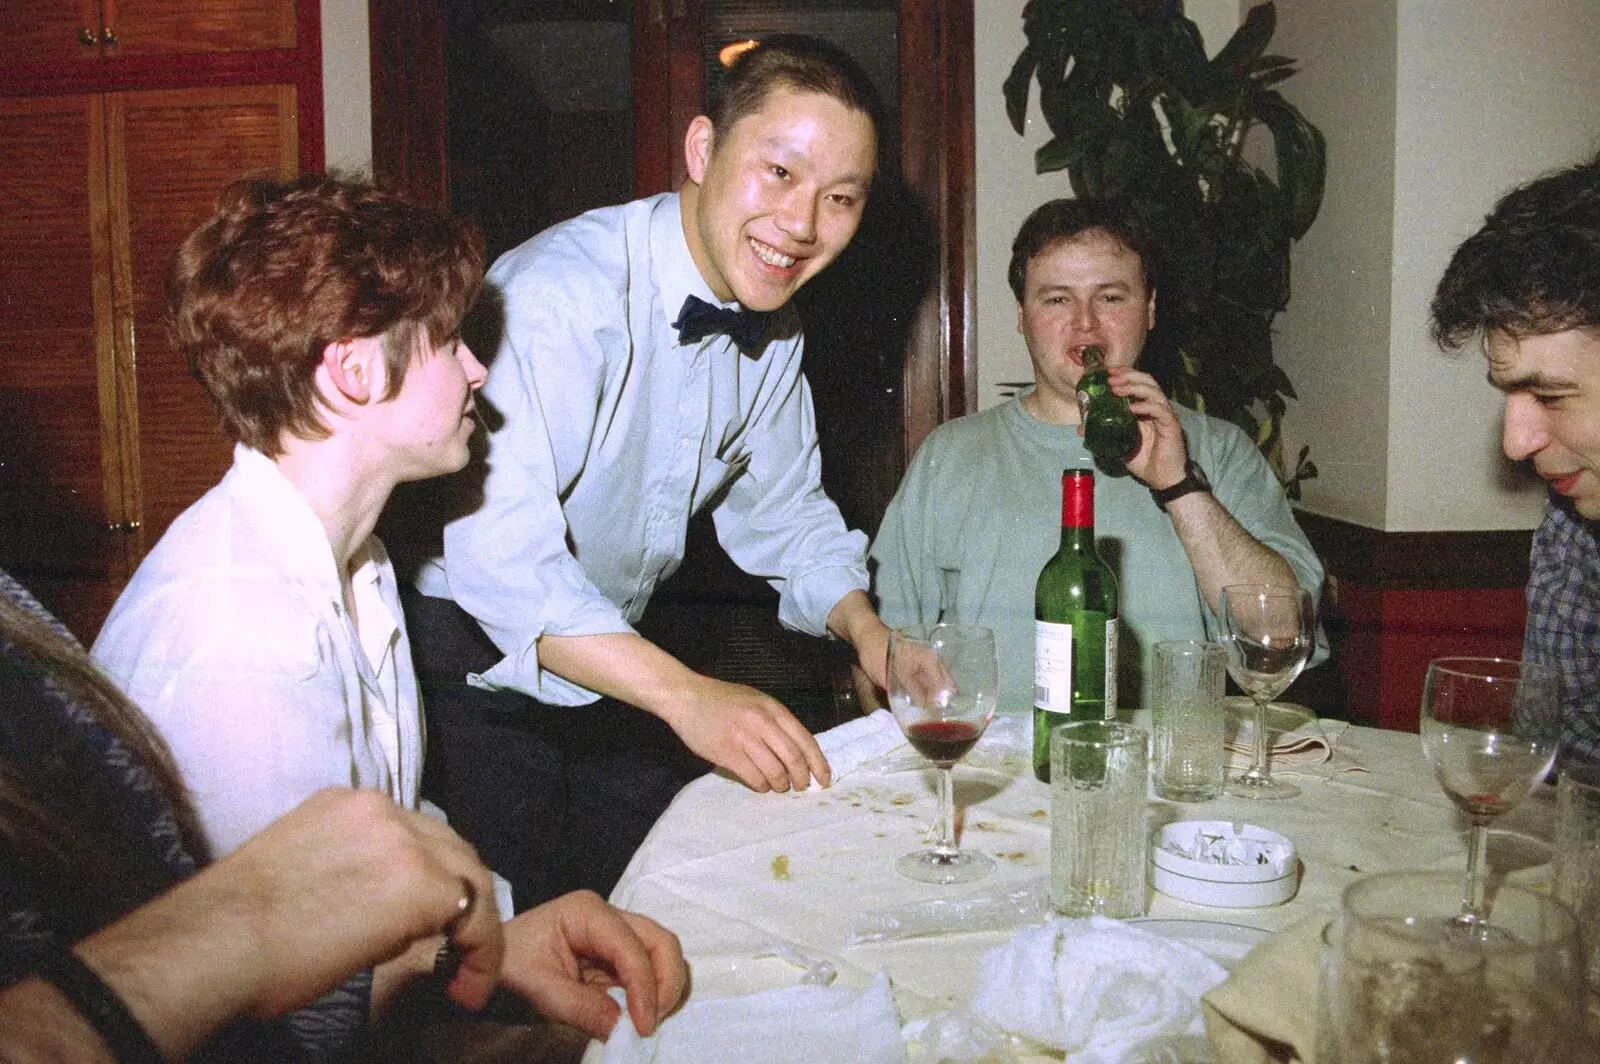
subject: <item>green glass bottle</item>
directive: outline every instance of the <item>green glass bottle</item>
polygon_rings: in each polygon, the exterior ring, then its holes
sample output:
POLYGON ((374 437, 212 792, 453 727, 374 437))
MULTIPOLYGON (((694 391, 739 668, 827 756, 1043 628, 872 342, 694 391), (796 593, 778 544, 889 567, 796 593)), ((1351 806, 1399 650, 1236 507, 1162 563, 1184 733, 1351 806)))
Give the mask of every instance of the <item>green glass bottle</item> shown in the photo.
POLYGON ((1115 576, 1095 550, 1094 519, 1094 473, 1086 470, 1064 471, 1061 546, 1041 571, 1036 586, 1036 638, 1033 761, 1035 777, 1047 783, 1050 775, 1049 732, 1054 726, 1071 721, 1108 719, 1116 713, 1118 592, 1115 576))
POLYGON ((1090 344, 1083 351, 1084 373, 1079 382, 1076 396, 1084 432, 1084 444, 1091 454, 1108 462, 1121 463, 1138 450, 1140 440, 1137 418, 1130 412, 1128 399, 1115 394, 1110 387, 1102 347, 1090 344))

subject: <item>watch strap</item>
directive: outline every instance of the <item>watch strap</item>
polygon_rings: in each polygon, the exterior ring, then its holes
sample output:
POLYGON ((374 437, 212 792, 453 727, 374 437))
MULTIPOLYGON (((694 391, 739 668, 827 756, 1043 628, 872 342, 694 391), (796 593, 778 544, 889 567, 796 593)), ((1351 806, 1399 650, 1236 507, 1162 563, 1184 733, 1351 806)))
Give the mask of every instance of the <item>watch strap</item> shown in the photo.
POLYGON ((1176 483, 1162 489, 1151 489, 1151 496, 1160 510, 1165 513, 1169 504, 1178 499, 1195 492, 1210 492, 1211 486, 1204 472, 1194 460, 1190 459, 1187 464, 1184 478, 1176 483))

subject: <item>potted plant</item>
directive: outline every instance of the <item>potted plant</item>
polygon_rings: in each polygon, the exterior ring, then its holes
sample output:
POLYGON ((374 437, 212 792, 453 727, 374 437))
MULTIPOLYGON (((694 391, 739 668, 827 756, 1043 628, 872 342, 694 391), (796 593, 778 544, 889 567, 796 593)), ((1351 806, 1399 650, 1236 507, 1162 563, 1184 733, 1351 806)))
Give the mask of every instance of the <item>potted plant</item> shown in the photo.
POLYGON ((1035 153, 1038 173, 1066 170, 1074 195, 1122 197, 1160 244, 1158 320, 1141 362, 1175 399, 1230 420, 1250 434, 1286 483, 1291 498, 1299 498, 1299 483, 1317 474, 1302 448, 1292 471, 1282 453, 1281 422, 1294 387, 1272 357, 1272 322, 1290 299, 1290 245, 1306 233, 1320 209, 1326 167, 1324 137, 1273 87, 1295 73, 1294 60, 1265 53, 1277 25, 1273 3, 1255 5, 1222 51, 1208 61, 1200 32, 1183 13, 1181 0, 1030 0, 1022 11, 1027 43, 1003 85, 1008 118, 1021 135, 1032 84, 1038 81, 1040 106, 1052 137, 1035 153), (1274 172, 1269 175, 1246 150, 1251 134, 1263 128, 1272 136, 1274 172))

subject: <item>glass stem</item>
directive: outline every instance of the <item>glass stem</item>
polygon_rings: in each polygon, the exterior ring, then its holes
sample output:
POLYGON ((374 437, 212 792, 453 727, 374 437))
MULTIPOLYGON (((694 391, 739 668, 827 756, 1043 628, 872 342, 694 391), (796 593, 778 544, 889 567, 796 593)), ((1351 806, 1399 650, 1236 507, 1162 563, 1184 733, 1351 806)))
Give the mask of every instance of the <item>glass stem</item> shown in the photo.
POLYGON ((1267 777, 1268 771, 1266 729, 1266 703, 1252 697, 1254 708, 1253 753, 1253 763, 1248 775, 1255 777, 1267 777))
POLYGON ((939 766, 940 788, 940 804, 939 835, 934 851, 942 857, 954 857, 958 852, 955 836, 955 815, 951 766, 939 766))
POLYGON ((1483 872, 1486 865, 1489 819, 1481 817, 1472 817, 1465 888, 1458 922, 1480 924, 1486 920, 1487 915, 1484 909, 1485 887, 1483 872))

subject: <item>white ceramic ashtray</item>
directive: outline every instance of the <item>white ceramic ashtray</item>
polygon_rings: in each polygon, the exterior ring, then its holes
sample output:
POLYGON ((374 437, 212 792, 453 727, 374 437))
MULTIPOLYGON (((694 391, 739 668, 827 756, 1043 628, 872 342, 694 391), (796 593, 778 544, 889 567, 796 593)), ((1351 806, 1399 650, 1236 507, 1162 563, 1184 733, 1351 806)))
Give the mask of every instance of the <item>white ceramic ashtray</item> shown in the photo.
POLYGON ((1151 842, 1149 871, 1152 885, 1162 893, 1191 903, 1215 907, 1260 907, 1281 904, 1294 896, 1300 879, 1300 864, 1293 843, 1286 837, 1255 825, 1213 820, 1209 821, 1181 821, 1164 826, 1151 842))

